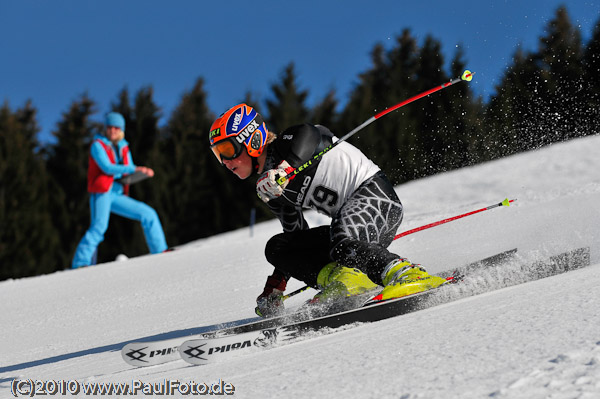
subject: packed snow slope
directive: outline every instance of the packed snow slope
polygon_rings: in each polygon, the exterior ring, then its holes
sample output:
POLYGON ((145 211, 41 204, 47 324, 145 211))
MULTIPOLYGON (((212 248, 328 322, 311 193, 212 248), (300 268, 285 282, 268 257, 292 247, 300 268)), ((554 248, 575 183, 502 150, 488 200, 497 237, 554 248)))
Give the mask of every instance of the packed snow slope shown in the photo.
MULTIPOLYGON (((207 366, 191 366, 181 360, 148 368, 133 368, 122 361, 120 349, 131 341, 185 337, 206 331, 223 322, 254 318, 254 302, 271 270, 262 253, 267 238, 281 230, 276 220, 240 230, 190 243, 173 252, 0 283, 0 398, 10 398, 14 379, 131 383, 138 380, 150 384, 169 380, 212 384, 220 380, 233 385, 235 398, 301 398, 324 397, 361 398, 600 398, 600 136, 593 136, 400 185, 396 189, 405 207, 405 220, 399 232, 500 202, 506 197, 518 199, 511 207, 500 207, 401 238, 393 243, 390 249, 435 273, 517 247, 519 259, 493 272, 471 276, 460 289, 478 293, 427 309, 376 323, 362 325, 207 366), (521 278, 529 262, 580 247, 590 247, 591 266, 542 279, 521 278)), ((328 223, 328 219, 311 212, 308 218, 312 226, 328 223)), ((297 306, 315 291, 290 299, 288 306, 297 306)), ((291 281, 288 290, 303 286, 299 281, 291 281)))

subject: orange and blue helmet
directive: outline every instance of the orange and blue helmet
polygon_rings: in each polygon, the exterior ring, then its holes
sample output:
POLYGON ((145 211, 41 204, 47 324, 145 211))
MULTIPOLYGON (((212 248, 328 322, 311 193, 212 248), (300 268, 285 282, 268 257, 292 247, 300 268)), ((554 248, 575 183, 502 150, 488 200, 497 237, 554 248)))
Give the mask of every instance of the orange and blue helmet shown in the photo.
POLYGON ((257 158, 262 154, 267 141, 268 131, 262 117, 251 107, 245 104, 240 104, 231 108, 221 115, 211 126, 209 135, 210 145, 213 152, 219 161, 223 164, 223 160, 230 160, 238 157, 244 148, 250 157, 257 158))

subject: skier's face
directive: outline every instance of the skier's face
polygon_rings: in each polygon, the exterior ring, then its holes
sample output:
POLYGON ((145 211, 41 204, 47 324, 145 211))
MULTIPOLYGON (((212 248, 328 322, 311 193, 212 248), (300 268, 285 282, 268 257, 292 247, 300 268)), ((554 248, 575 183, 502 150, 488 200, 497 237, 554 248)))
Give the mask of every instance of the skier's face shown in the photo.
POLYGON ((252 173, 252 160, 244 149, 239 156, 233 159, 229 160, 224 159, 223 163, 227 168, 241 179, 243 180, 249 177, 252 173))

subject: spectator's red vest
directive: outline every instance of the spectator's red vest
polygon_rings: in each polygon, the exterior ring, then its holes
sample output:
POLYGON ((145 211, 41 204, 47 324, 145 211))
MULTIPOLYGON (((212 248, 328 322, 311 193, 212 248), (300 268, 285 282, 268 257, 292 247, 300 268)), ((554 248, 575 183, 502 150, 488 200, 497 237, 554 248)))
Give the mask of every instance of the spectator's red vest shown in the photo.
MULTIPOLYGON (((105 193, 109 191, 114 180, 113 176, 104 173, 90 154, 89 156, 88 171, 88 192, 93 193, 105 193)), ((109 145, 100 140, 95 140, 102 145, 107 154, 110 161, 114 164, 116 163, 116 155, 114 149, 109 145)), ((124 164, 128 165, 129 156, 128 158, 129 149, 127 145, 122 148, 121 158, 124 164)), ((127 196, 129 190, 129 186, 124 184, 124 192, 127 196)))

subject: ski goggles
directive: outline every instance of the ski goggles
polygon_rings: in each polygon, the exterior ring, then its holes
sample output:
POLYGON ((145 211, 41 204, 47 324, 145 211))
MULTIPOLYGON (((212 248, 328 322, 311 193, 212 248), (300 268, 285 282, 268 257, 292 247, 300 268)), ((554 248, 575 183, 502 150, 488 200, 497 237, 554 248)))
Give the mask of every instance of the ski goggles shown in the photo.
POLYGON ((216 143, 211 145, 211 149, 213 153, 219 161, 223 164, 223 160, 232 160, 240 156, 243 149, 243 145, 237 142, 234 137, 230 137, 222 140, 216 143))

